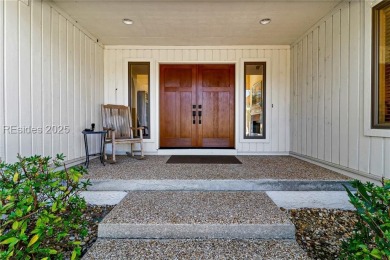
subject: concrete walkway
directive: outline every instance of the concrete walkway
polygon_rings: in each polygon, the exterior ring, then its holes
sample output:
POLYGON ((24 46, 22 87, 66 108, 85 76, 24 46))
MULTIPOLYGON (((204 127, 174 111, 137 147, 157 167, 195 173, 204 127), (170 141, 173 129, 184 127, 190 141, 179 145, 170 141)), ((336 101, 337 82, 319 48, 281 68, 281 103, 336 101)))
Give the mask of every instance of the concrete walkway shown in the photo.
POLYGON ((82 259, 89 260, 126 260, 151 259, 155 260, 178 259, 194 259, 198 260, 223 259, 254 259, 281 260, 310 259, 294 240, 249 240, 211 239, 205 240, 195 239, 157 239, 150 240, 138 239, 98 239, 97 241, 82 259))
POLYGON ((96 160, 91 163, 88 176, 93 184, 89 191, 81 194, 92 204, 118 204, 99 225, 98 230, 99 239, 88 252, 84 259, 308 259, 305 253, 295 241, 295 228, 285 212, 281 211, 280 207, 288 208, 317 207, 350 209, 348 198, 342 185, 348 183, 348 178, 334 172, 289 156, 238 156, 243 165, 165 164, 170 156, 148 156, 146 160, 141 161, 123 156, 118 159, 118 164, 103 166, 96 160))

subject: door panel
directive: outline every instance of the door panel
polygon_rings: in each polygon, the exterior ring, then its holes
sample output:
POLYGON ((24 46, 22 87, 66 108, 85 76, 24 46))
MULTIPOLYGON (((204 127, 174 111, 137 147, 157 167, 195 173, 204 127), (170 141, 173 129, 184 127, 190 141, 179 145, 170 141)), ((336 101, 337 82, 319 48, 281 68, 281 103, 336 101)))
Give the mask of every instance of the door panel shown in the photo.
POLYGON ((192 121, 191 115, 192 109, 192 104, 196 104, 196 97, 195 93, 196 87, 196 67, 189 65, 161 65, 160 68, 160 147, 191 147, 196 145, 196 126, 192 121))
POLYGON ((200 147, 234 147, 234 69, 234 65, 198 65, 198 75, 197 90, 198 104, 202 105, 202 120, 204 123, 198 125, 198 143, 200 147))
POLYGON ((234 65, 160 65, 160 147, 219 147, 234 148, 234 65), (195 111, 196 117, 192 118, 195 111))

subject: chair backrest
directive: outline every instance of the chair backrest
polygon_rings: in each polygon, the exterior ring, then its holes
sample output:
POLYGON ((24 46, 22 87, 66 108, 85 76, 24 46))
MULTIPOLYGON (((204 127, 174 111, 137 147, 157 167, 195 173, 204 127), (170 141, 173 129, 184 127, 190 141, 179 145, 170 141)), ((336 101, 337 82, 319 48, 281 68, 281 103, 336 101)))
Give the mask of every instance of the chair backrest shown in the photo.
MULTIPOLYGON (((106 104, 108 105, 102 105, 102 114, 103 128, 115 128, 115 138, 133 138, 132 123, 130 108, 126 106, 120 105, 106 104)), ((110 131, 107 138, 112 138, 110 131)))

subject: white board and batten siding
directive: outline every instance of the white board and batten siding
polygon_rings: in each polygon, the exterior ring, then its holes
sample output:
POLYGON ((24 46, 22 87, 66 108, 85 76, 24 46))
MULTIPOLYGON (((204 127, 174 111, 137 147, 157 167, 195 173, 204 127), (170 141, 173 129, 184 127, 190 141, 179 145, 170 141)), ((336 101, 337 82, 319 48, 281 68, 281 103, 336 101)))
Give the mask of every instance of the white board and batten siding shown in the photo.
POLYGON ((291 146, 292 154, 300 156, 343 169, 377 179, 384 177, 390 178, 390 138, 364 135, 364 89, 371 86, 365 86, 363 71, 369 69, 370 61, 364 61, 364 37, 372 37, 364 34, 363 19, 364 2, 356 1, 350 1, 342 4, 322 20, 292 45, 291 56, 292 71, 291 80, 292 95, 291 108, 291 146))
POLYGON ((248 46, 178 47, 170 46, 166 47, 152 46, 112 46, 106 45, 104 52, 104 103, 110 103, 128 105, 127 63, 131 61, 151 61, 151 84, 150 88, 151 120, 151 140, 145 140, 146 152, 150 154, 157 153, 159 147, 158 140, 158 115, 163 112, 158 110, 158 99, 159 81, 158 76, 159 64, 168 63, 182 64, 189 63, 195 63, 199 64, 206 63, 229 63, 236 64, 236 122, 235 126, 236 136, 236 142, 235 147, 238 154, 288 154, 290 147, 290 127, 289 123, 290 95, 290 46, 248 46), (267 72, 268 76, 266 84, 269 108, 267 112, 267 141, 251 141, 243 140, 243 122, 244 90, 243 61, 267 61, 267 72))
MULTIPOLYGON (((66 156, 66 160, 72 160, 85 156, 84 147, 81 131, 93 122, 99 127, 101 123, 99 106, 103 101, 103 48, 95 39, 53 5, 39 0, 31 1, 0 1, 0 151, 0 159, 10 162, 15 161, 18 153, 24 156, 38 154, 48 156, 54 156, 58 153, 62 153, 66 156), (59 127, 69 127, 69 133, 59 132, 59 127), (30 133, 33 128, 37 130, 42 129, 43 133, 30 133), (16 132, 7 131, 8 127, 16 127, 16 132)), ((96 138, 91 143, 92 153, 98 149, 98 142, 96 138)))

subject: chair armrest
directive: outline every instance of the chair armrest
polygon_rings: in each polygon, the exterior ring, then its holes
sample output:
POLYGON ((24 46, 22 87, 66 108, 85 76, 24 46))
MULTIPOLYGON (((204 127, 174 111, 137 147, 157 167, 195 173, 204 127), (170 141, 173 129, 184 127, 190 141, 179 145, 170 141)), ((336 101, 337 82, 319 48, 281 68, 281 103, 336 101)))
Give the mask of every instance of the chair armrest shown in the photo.
POLYGON ((131 129, 140 130, 142 130, 146 127, 131 127, 131 129))
POLYGON ((111 131, 115 131, 115 128, 111 128, 103 127, 103 130, 111 131))

